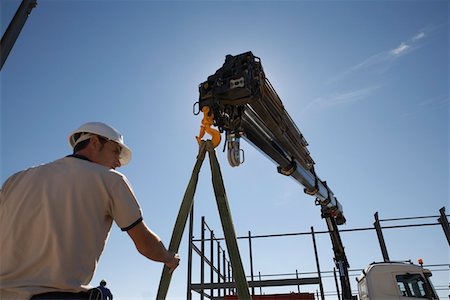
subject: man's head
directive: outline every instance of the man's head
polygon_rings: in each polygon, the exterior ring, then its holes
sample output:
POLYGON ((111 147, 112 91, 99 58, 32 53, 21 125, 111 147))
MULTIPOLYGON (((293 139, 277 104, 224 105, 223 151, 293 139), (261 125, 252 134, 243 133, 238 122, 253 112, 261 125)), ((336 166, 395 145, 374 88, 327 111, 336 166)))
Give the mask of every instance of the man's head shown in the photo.
POLYGON ((102 286, 106 286, 106 281, 105 280, 101 280, 100 285, 102 286))
POLYGON ((75 154, 84 155, 92 161, 107 167, 114 169, 128 163, 131 158, 131 150, 124 144, 122 135, 117 130, 110 126, 99 122, 89 122, 81 126, 69 136, 69 142, 72 147, 75 154))

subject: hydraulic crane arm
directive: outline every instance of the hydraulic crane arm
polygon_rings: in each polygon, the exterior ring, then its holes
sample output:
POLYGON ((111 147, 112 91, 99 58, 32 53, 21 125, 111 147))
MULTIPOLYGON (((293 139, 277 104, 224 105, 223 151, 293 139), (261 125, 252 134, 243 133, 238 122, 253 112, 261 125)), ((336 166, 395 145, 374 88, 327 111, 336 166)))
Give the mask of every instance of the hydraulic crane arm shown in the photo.
MULTIPOLYGON (((200 110, 205 114, 202 124, 201 136, 205 131, 205 124, 212 124, 217 126, 220 132, 226 132, 226 143, 228 147, 228 161, 233 166, 238 166, 241 162, 240 138, 242 137, 264 153, 276 164, 279 173, 293 178, 303 186, 305 193, 316 197, 316 204, 320 205, 322 216, 326 220, 333 247, 335 263, 339 271, 340 275, 343 299, 352 299, 351 288, 348 273, 348 263, 337 225, 345 223, 345 219, 342 207, 325 181, 320 180, 314 169, 314 162, 307 148, 308 143, 285 109, 279 97, 265 75, 259 58, 254 56, 251 51, 236 56, 226 55, 225 64, 199 86, 200 95, 198 105, 200 110)), ((213 136, 213 141, 220 142, 220 135, 217 131, 213 136)))
POLYGON ((228 55, 223 66, 213 75, 209 76, 207 81, 199 85, 200 95, 199 104, 200 110, 208 106, 214 117, 214 125, 218 126, 220 132, 226 131, 229 163, 233 166, 239 166, 241 159, 241 152, 239 140, 241 136, 259 149, 278 165, 278 172, 284 175, 290 176, 305 187, 306 193, 317 197, 317 203, 322 206, 323 217, 332 217, 339 225, 345 223, 342 207, 325 181, 321 181, 314 170, 314 162, 307 148, 308 143, 285 109, 279 97, 265 76, 259 59, 249 52, 235 56, 228 55))

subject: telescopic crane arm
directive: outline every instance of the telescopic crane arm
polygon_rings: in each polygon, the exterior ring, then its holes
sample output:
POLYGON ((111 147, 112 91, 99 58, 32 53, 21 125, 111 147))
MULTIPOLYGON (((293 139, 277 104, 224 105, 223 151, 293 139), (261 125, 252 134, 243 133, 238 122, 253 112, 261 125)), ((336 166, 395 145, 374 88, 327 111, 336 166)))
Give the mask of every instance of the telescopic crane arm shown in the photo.
POLYGON ((285 109, 279 97, 265 76, 259 59, 249 52, 235 56, 228 55, 223 66, 213 75, 209 76, 207 81, 199 85, 200 94, 199 109, 209 108, 209 115, 213 115, 214 123, 221 133, 225 131, 228 149, 228 158, 231 165, 236 166, 240 165, 242 152, 238 145, 241 137, 253 144, 278 165, 278 172, 293 178, 305 187, 304 192, 317 197, 317 203, 322 206, 323 217, 332 217, 339 225, 345 223, 345 219, 342 207, 325 181, 320 180, 314 169, 314 162, 307 148, 308 143, 285 109))
POLYGON ((348 275, 348 264, 337 226, 346 223, 342 207, 325 181, 320 180, 314 169, 315 163, 307 149, 308 143, 285 109, 279 97, 265 75, 259 58, 254 56, 251 51, 235 56, 227 55, 223 66, 219 69, 204 82, 199 85, 200 96, 198 106, 205 114, 204 118, 211 120, 221 133, 225 131, 229 163, 233 166, 239 166, 243 159, 240 147, 240 137, 244 138, 271 159, 277 166, 278 173, 292 177, 304 187, 304 192, 316 197, 316 204, 321 206, 322 217, 326 219, 332 242, 335 256, 335 262, 340 272, 343 299, 351 299, 351 290, 348 275))

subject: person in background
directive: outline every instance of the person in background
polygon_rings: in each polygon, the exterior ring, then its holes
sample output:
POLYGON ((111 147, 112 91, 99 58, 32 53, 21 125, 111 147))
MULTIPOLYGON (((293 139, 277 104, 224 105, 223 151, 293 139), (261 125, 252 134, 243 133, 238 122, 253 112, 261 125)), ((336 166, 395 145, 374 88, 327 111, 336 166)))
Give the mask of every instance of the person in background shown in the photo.
POLYGON ((105 280, 101 280, 100 284, 97 288, 101 293, 101 300, 113 300, 113 296, 110 290, 111 289, 106 288, 106 284, 107 284, 105 280))
POLYGON ((167 250, 158 235, 149 229, 143 219, 142 211, 129 182, 125 176, 115 170, 131 161, 131 151, 124 143, 123 137, 115 128, 100 122, 90 122, 82 125, 70 134, 69 142, 73 150, 72 154, 49 163, 18 172, 7 179, 0 192, 0 300, 49 299, 89 299, 92 290, 89 285, 107 240, 113 221, 132 239, 139 253, 151 260, 164 263, 171 271, 176 270, 180 260, 178 254, 167 250))

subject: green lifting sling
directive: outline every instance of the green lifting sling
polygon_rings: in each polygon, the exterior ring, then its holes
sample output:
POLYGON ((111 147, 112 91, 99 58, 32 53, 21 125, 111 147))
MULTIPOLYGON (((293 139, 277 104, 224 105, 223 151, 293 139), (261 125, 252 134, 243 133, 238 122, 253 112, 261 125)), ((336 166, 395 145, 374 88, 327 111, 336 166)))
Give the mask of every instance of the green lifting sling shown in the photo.
MULTIPOLYGON (((220 168, 215 152, 214 148, 210 140, 200 142, 199 153, 189 182, 183 198, 173 231, 169 247, 170 251, 178 252, 182 237, 192 206, 198 180, 198 176, 207 150, 209 154, 213 186, 223 231, 230 258, 234 278, 239 299, 251 299, 247 282, 236 239, 236 235, 233 224, 220 168)), ((157 300, 162 300, 166 298, 172 275, 167 267, 164 266, 161 277, 157 295, 157 300)))

